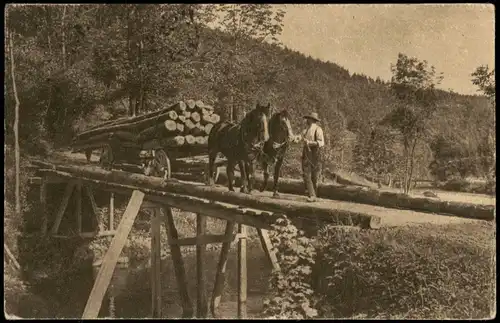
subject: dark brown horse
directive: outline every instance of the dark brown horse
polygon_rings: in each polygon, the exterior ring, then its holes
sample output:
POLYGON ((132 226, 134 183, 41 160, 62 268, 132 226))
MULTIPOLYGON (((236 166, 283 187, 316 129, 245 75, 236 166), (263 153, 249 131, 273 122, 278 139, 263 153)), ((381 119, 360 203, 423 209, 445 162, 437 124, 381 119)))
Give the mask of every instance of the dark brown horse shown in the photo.
POLYGON ((215 125, 210 132, 208 140, 209 160, 208 185, 214 185, 214 163, 218 153, 221 152, 227 159, 227 165, 228 187, 230 191, 234 191, 233 185, 234 179, 234 169, 237 163, 241 172, 242 185, 240 191, 246 193, 250 193, 253 185, 254 172, 253 163, 259 156, 262 152, 264 144, 269 138, 268 125, 268 116, 270 113, 270 103, 266 106, 257 104, 255 109, 246 114, 242 121, 238 124, 227 122, 221 122, 215 125))
POLYGON ((273 196, 278 198, 278 182, 279 180, 281 167, 287 150, 289 146, 289 142, 293 140, 294 136, 289 117, 288 111, 285 109, 272 116, 269 122, 270 139, 264 144, 263 153, 260 157, 259 160, 264 171, 264 181, 260 189, 261 192, 265 190, 267 186, 269 175, 268 167, 274 165, 274 175, 273 196))

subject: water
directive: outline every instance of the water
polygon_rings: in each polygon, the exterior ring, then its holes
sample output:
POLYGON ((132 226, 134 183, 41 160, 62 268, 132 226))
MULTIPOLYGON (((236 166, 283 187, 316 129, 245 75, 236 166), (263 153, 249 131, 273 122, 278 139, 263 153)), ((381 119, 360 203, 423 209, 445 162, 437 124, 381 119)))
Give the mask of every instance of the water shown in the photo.
MULTIPOLYGON (((119 318, 151 318, 151 281, 150 270, 144 264, 136 268, 116 268, 110 286, 102 304, 99 317, 110 317, 110 298, 114 297, 114 317, 119 318)), ((40 295, 50 306, 50 316, 56 318, 81 318, 84 309, 93 284, 93 275, 87 271, 79 275, 75 275, 57 283, 48 283, 41 287, 40 295)), ((268 262, 262 249, 258 243, 249 243, 247 256, 248 276, 248 289, 247 312, 249 317, 257 317, 261 314, 263 301, 267 292, 269 276, 271 272, 271 266, 268 262)), ((181 318, 182 312, 177 285, 171 259, 169 258, 162 260, 162 317, 169 318, 181 318)), ((225 285, 219 309, 219 314, 226 318, 236 318, 237 310, 237 259, 236 248, 232 248, 227 264, 225 285)), ((183 253, 188 285, 188 291, 194 307, 196 306, 196 264, 195 253, 183 253)), ((220 251, 206 251, 205 269, 207 298, 211 299, 216 269, 220 251)))

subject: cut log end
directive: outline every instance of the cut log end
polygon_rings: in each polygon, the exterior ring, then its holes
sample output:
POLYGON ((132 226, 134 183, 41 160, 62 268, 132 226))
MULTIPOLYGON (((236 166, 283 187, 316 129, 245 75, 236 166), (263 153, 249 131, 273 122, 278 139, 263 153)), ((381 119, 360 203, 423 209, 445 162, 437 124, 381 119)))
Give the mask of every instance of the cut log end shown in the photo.
POLYGON ((168 114, 168 118, 171 120, 176 120, 178 117, 178 115, 176 111, 172 110, 167 113, 168 114))
POLYGON ((196 107, 199 107, 197 108, 202 109, 205 105, 201 100, 197 100, 195 103, 196 107))
POLYGON ((196 106, 196 101, 189 99, 191 100, 187 100, 186 102, 187 108, 187 110, 194 110, 196 106))
POLYGON ((185 125, 187 129, 192 130, 194 127, 195 129, 195 124, 192 120, 188 119, 187 121, 186 119, 185 125))
POLYGON ((194 138, 196 139, 195 140, 196 144, 200 145, 204 145, 207 144, 208 138, 207 136, 199 136, 194 138))
POLYGON ((177 129, 177 123, 175 121, 171 120, 166 120, 164 123, 166 129, 170 132, 176 131, 177 129))
POLYGON ((181 111, 185 111, 187 107, 186 105, 187 104, 182 101, 179 101, 177 105, 179 110, 181 111))
POLYGON ((213 111, 205 109, 204 107, 201 111, 201 113, 203 117, 207 116, 211 116, 209 115, 213 114, 213 111))
POLYGON ((207 124, 204 126, 204 130, 207 135, 208 135, 213 127, 213 124, 207 124))
POLYGON ((191 119, 194 120, 192 121, 196 123, 200 122, 201 118, 200 114, 198 112, 195 112, 191 113, 191 119))
POLYGON ((211 123, 215 124, 219 122, 220 120, 220 119, 219 115, 215 114, 213 114, 210 116, 211 122, 211 123))
POLYGON ((166 138, 162 140, 162 144, 165 146, 170 147, 178 147, 183 146, 186 141, 184 136, 176 136, 174 137, 166 138))
POLYGON ((197 138, 191 135, 188 135, 183 138, 185 138, 185 142, 190 145, 192 145, 196 143, 196 139, 194 138, 197 138))

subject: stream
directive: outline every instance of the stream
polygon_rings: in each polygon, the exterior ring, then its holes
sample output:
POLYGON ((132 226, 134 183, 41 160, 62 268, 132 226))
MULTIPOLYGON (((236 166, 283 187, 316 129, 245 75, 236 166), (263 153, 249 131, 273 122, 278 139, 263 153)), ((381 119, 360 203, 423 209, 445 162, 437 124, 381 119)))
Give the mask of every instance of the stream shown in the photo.
MULTIPOLYGON (((132 318, 151 318, 151 280, 150 271, 147 262, 139 266, 124 268, 117 266, 100 310, 99 317, 132 318)), ((37 296, 41 297, 48 306, 49 316, 53 318, 77 318, 81 317, 91 290, 98 268, 95 268, 92 274, 87 271, 56 282, 48 282, 38 289, 37 296)), ((263 302, 267 292, 271 268, 259 243, 248 242, 247 255, 248 281, 247 302, 247 314, 249 318, 257 318, 261 315, 263 302)), ((180 318, 182 314, 178 289, 172 264, 171 258, 168 257, 161 262, 162 280, 162 318, 180 318)), ((236 318, 237 310, 237 253, 235 245, 231 250, 227 264, 225 285, 219 309, 220 315, 224 318, 236 318)), ((189 293, 195 312, 196 300, 196 256, 195 252, 183 253, 189 293)), ((220 251, 206 251, 205 267, 207 299, 210 301, 220 251)))

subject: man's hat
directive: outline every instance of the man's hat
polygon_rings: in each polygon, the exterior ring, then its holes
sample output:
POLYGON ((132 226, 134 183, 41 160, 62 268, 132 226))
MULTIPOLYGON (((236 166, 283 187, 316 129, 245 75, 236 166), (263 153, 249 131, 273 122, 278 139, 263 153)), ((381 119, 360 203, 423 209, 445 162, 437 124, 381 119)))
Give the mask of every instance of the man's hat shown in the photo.
POLYGON ((303 118, 310 119, 312 119, 318 122, 320 121, 318 114, 319 113, 313 112, 311 114, 303 116, 303 118))

